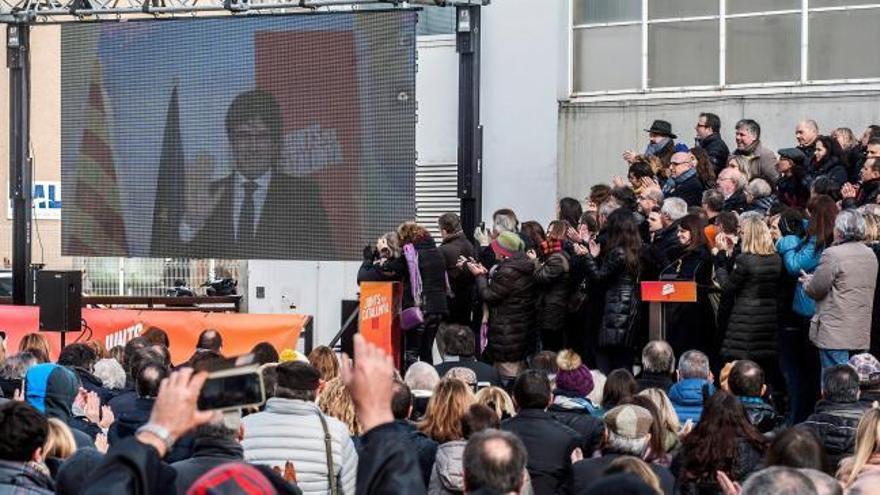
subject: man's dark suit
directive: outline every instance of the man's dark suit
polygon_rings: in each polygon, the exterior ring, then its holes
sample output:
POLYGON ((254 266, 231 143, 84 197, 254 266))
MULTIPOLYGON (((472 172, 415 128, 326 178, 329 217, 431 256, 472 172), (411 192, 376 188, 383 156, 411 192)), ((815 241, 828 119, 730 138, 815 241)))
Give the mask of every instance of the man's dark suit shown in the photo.
POLYGON ((320 188, 313 181, 273 172, 255 231, 254 239, 250 242, 240 242, 236 239, 234 201, 235 174, 233 174, 213 182, 210 187, 221 194, 215 210, 187 247, 187 255, 195 257, 211 257, 237 259, 334 259, 330 229, 321 200, 320 188))

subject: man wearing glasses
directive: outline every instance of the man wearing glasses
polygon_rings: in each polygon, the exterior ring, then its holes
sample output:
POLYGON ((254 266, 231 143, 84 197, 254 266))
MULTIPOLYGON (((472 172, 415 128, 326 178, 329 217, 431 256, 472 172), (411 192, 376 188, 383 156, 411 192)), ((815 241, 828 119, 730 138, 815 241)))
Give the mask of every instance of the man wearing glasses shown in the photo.
POLYGON ((701 113, 695 126, 696 136, 696 146, 704 149, 707 153, 717 175, 726 165, 730 153, 727 145, 720 136, 721 122, 719 117, 713 113, 701 113))
POLYGON ((677 197, 683 199, 689 207, 701 205, 703 188, 696 171, 696 159, 690 152, 679 152, 672 155, 668 169, 669 178, 663 187, 663 192, 665 197, 677 197))

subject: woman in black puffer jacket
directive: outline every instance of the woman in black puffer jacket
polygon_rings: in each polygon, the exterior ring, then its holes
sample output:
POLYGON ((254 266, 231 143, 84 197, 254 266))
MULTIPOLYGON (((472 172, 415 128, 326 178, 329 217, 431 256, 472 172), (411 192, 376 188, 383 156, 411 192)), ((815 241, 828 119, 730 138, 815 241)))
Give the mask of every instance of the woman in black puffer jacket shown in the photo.
POLYGON ((723 360, 749 359, 759 363, 770 378, 778 375, 777 350, 777 332, 779 316, 780 282, 782 262, 775 250, 769 230, 765 222, 759 216, 745 216, 741 221, 741 252, 731 264, 726 255, 733 247, 726 242, 719 243, 713 251, 716 255, 716 278, 723 292, 732 295, 734 302, 727 324, 721 350, 723 360))
POLYGON ((600 285, 605 291, 605 303, 598 338, 597 365, 605 375, 618 368, 632 369, 634 355, 632 347, 635 341, 635 323, 638 315, 639 301, 638 284, 642 243, 637 219, 632 212, 624 208, 619 208, 608 217, 606 225, 607 240, 601 250, 604 254, 601 260, 596 260, 601 248, 595 241, 591 241, 585 264, 588 283, 600 285))
MULTIPOLYGON (((420 332, 416 333, 417 339, 408 339, 407 349, 411 351, 415 349, 417 344, 419 359, 433 365, 432 352, 432 347, 437 330, 441 321, 448 313, 446 270, 445 260, 430 233, 423 227, 413 222, 405 222, 399 226, 397 232, 403 251, 408 243, 413 246, 418 256, 418 266, 421 278, 422 288, 421 301, 416 301, 421 307, 425 321, 420 332)), ((407 299, 412 293, 408 269, 403 278, 404 282, 404 308, 407 299)))
POLYGON ((569 281, 571 265, 569 254, 563 250, 563 242, 565 238, 567 227, 565 222, 557 220, 550 223, 546 238, 539 243, 536 249, 528 252, 529 257, 537 261, 534 277, 539 292, 538 301, 538 325, 540 332, 542 349, 557 352, 570 345, 564 339, 564 328, 568 311, 568 302, 570 290, 569 281))

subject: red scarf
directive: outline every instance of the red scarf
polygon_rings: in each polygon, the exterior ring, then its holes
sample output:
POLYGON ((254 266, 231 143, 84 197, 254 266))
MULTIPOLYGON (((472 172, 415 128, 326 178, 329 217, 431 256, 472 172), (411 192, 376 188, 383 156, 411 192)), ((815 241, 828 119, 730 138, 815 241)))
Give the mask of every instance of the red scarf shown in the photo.
POLYGON ((546 240, 541 243, 541 249, 545 256, 549 256, 556 252, 560 252, 562 248, 562 244, 561 241, 554 241, 546 240))

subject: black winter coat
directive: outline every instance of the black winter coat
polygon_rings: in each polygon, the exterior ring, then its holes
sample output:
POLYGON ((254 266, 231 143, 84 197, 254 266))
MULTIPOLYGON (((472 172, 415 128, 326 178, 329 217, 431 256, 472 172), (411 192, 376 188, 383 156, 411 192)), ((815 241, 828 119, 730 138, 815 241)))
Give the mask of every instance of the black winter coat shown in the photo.
POLYGON ((534 273, 534 278, 538 292, 537 314, 538 326, 541 331, 550 332, 561 332, 565 324, 568 307, 570 288, 569 282, 571 267, 569 255, 563 251, 551 254, 543 263, 538 264, 534 273))
POLYGON ((675 197, 683 199, 689 207, 700 206, 701 204, 704 187, 698 175, 694 175, 678 185, 668 194, 668 197, 675 197))
POLYGON ((643 251, 643 273, 647 280, 657 280, 660 274, 670 268, 670 264, 682 254, 683 248, 677 236, 679 222, 676 221, 656 233, 651 243, 646 246, 643 251))
POLYGON ((599 347, 633 346, 635 337, 634 327, 639 305, 638 276, 631 273, 625 264, 624 251, 620 248, 616 248, 606 254, 600 265, 593 256, 587 256, 586 263, 587 277, 590 283, 600 285, 605 288, 604 309, 599 334, 598 343, 599 347))
POLYGON ((420 471, 426 488, 429 484, 432 469, 435 462, 438 444, 419 430, 410 422, 406 420, 395 420, 394 424, 399 431, 403 433, 405 442, 415 451, 420 471))
MULTIPOLYGON (((418 262, 422 283, 422 309, 425 314, 448 314, 446 279, 446 263, 442 253, 438 249, 432 237, 428 236, 413 243, 418 255, 418 262)), ((404 277, 405 284, 409 284, 409 274, 404 277)), ((404 290, 410 290, 407 286, 404 290)))
POLYGON ((680 356, 685 351, 695 349, 711 355, 710 351, 715 338, 714 312, 709 297, 709 290, 711 286, 712 266, 711 254, 705 246, 686 251, 676 260, 672 261, 660 275, 659 280, 676 280, 693 281, 697 283, 697 303, 669 303, 663 305, 666 324, 666 339, 672 347, 676 356, 680 356))
POLYGON ((203 475, 215 467, 231 462, 243 461, 243 449, 239 443, 232 439, 206 438, 197 438, 194 443, 193 453, 191 458, 176 462, 171 465, 177 475, 176 479, 177 493, 181 495, 186 494, 187 490, 203 475))
POLYGON ((757 430, 763 434, 774 433, 782 430, 785 426, 785 418, 778 414, 774 408, 769 404, 758 398, 749 398, 740 400, 748 417, 749 421, 757 430))
MULTIPOLYGON (((591 485, 605 476, 605 471, 614 460, 624 456, 624 454, 612 453, 603 453, 602 457, 592 458, 586 457, 573 465, 573 480, 572 493, 579 494, 587 493, 591 485)), ((673 495, 675 493, 675 479, 670 470, 665 467, 654 464, 647 465, 658 478, 663 495, 673 495)))
POLYGON ((840 186, 847 182, 848 178, 848 174, 846 169, 843 164, 835 156, 828 156, 820 163, 813 163, 813 167, 809 168, 812 181, 813 181, 820 176, 825 176, 832 179, 840 186))
POLYGON ((470 241, 464 236, 463 232, 459 232, 443 240, 438 248, 444 258, 446 269, 448 274, 450 287, 453 294, 448 303, 451 322, 468 325, 471 321, 471 313, 474 283, 474 278, 466 268, 460 268, 456 266, 460 256, 471 258, 477 255, 470 241))
POLYGON ((409 440, 409 433, 394 423, 386 423, 370 430, 362 436, 362 447, 358 456, 357 483, 356 494, 396 495, 401 494, 425 494, 426 490, 416 452, 409 440))
POLYGON ((811 428, 819 437, 825 447, 826 451, 833 466, 837 466, 839 461, 846 456, 854 454, 855 438, 859 421, 866 410, 865 405, 859 402, 847 403, 835 403, 821 399, 816 405, 815 411, 802 425, 811 428))
POLYGON ((743 190, 738 190, 728 198, 724 200, 723 209, 725 211, 732 211, 737 213, 741 213, 748 207, 747 200, 745 194, 743 190))
POLYGON ((727 323, 721 351, 722 357, 729 359, 748 359, 764 362, 777 356, 778 305, 780 279, 782 264, 777 253, 762 256, 742 253, 736 257, 732 269, 728 269, 726 258, 723 254, 716 258, 716 278, 723 292, 733 297, 733 306, 727 323))
MULTIPOLYGON (((874 303, 872 309, 872 318, 870 344, 870 352, 875 356, 880 356, 880 271, 878 271, 877 284, 875 287, 874 298, 874 303)), ((880 264, 880 243, 876 242, 868 245, 872 249, 880 264)))
POLYGON ((777 196, 780 201, 788 206, 796 208, 801 208, 805 207, 810 195, 809 179, 807 177, 799 179, 790 173, 785 175, 780 175, 776 182, 777 196))
POLYGON ((557 493, 569 493, 568 486, 571 481, 571 454, 573 450, 583 444, 582 438, 572 429, 555 420, 548 412, 536 409, 523 409, 516 416, 502 422, 501 429, 515 434, 523 441, 528 455, 527 468, 535 495, 553 495, 557 493))
POLYGON ((713 134, 699 141, 697 145, 705 150, 714 169, 716 176, 724 168, 726 167, 730 152, 728 147, 719 134, 713 132, 713 134))
POLYGON ((523 360, 534 347, 535 337, 535 326, 536 290, 534 284, 534 263, 524 253, 518 252, 511 257, 499 261, 488 276, 477 276, 477 285, 480 298, 489 305, 489 321, 487 357, 494 362, 515 362, 523 360))
POLYGON ((635 378, 639 388, 639 392, 652 388, 657 388, 662 390, 668 394, 670 388, 675 382, 671 373, 658 373, 647 371, 643 371, 635 378))

